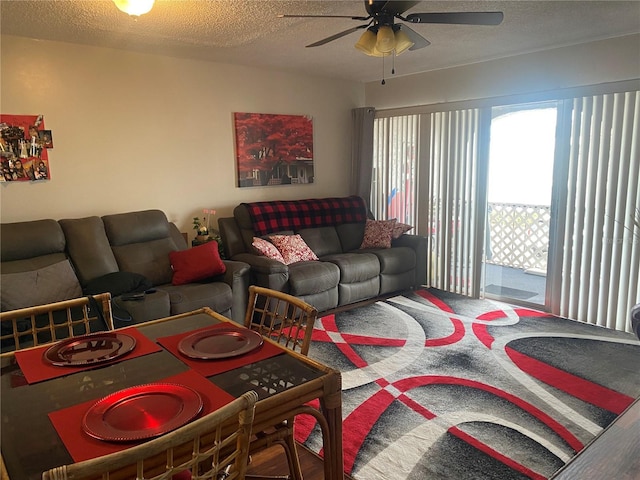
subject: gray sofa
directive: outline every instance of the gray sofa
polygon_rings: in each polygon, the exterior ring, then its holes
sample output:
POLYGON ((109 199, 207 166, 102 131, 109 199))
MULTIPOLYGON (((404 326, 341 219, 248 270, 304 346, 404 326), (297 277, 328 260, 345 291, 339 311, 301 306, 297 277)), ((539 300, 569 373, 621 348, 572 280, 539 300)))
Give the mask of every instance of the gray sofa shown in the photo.
POLYGON ((225 250, 226 258, 247 263, 251 266, 251 283, 289 293, 306 301, 322 312, 338 307, 396 292, 418 287, 426 283, 427 240, 423 236, 404 234, 392 241, 391 248, 360 249, 365 230, 367 211, 364 201, 357 196, 332 198, 269 202, 243 203, 234 208, 233 217, 219 219, 220 232, 225 250), (255 236, 268 240, 272 234, 299 234, 318 257, 318 261, 300 261, 289 265, 256 253, 252 245, 255 236), (265 216, 257 218, 261 211, 265 216))
MULTIPOLYGON (((129 282, 143 278, 143 289, 147 291, 141 299, 129 300, 121 295, 114 295, 114 314, 120 311, 128 313, 130 318, 120 318, 130 323, 137 323, 190 311, 206 306, 239 322, 243 322, 249 282, 249 265, 235 261, 223 261, 227 271, 215 277, 180 285, 172 285, 173 272, 169 257, 170 252, 183 251, 189 248, 183 236, 159 209, 83 218, 55 220, 51 219, 1 224, 0 229, 0 254, 2 277, 2 309, 48 303, 86 294, 91 287, 95 290, 101 279, 116 277, 121 285, 123 276, 129 282)), ((115 317, 116 326, 126 325, 115 317)), ((130 290, 141 286, 132 284, 130 290)))

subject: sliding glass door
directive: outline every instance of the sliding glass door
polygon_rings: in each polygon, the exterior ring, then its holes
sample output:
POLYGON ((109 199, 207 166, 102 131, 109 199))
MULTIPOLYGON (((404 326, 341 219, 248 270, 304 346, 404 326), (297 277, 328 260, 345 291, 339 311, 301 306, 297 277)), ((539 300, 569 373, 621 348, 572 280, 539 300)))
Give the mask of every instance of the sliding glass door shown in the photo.
POLYGON ((490 138, 485 243, 483 262, 482 294, 487 297, 544 306, 549 242, 557 108, 554 102, 492 108, 490 138))
POLYGON ((629 312, 634 304, 640 302, 640 141, 640 96, 636 81, 590 88, 567 91, 535 99, 465 102, 416 108, 402 114, 376 118, 374 178, 371 202, 378 219, 392 216, 403 218, 428 238, 427 286, 477 298, 483 296, 538 306, 557 315, 615 329, 631 331, 629 312))

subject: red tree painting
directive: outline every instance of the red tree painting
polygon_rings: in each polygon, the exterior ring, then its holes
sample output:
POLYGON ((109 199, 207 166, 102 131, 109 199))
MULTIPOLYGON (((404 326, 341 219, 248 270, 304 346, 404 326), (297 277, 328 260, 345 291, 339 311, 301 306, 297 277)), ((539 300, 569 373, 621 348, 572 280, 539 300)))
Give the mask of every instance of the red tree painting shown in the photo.
POLYGON ((312 183, 314 179, 313 160, 313 133, 312 120, 310 116, 246 113, 234 113, 238 182, 238 187, 291 184, 312 183))

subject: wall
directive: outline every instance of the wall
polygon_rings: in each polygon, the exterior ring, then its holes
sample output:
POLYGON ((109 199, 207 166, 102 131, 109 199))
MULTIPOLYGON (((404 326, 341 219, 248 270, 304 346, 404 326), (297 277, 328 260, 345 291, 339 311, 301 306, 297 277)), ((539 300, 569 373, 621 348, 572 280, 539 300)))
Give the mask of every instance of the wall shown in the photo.
POLYGON ((408 76, 387 79, 384 86, 377 81, 365 85, 366 104, 381 109, 431 104, 545 91, 577 86, 589 85, 640 78, 640 34, 622 37, 522 55, 486 62, 408 76))
POLYGON ((50 150, 51 180, 42 182, 9 182, 0 184, 1 219, 4 223, 45 218, 73 218, 154 208, 162 209, 183 230, 192 234, 191 218, 202 213, 202 208, 216 208, 219 216, 230 216, 234 206, 244 201, 348 195, 351 147, 351 109, 363 105, 364 92, 361 84, 250 68, 54 42, 1 36, 1 112, 8 114, 44 114, 45 127, 52 130, 54 148, 50 150), (232 112, 305 114, 313 116, 315 182, 309 185, 237 189, 236 182, 232 112))
POLYGON ((46 127, 52 130, 55 148, 49 151, 52 179, 46 182, 0 184, 0 220, 10 222, 46 218, 70 218, 152 208, 163 209, 183 230, 192 233, 190 220, 204 208, 216 208, 219 216, 227 216, 238 202, 280 198, 287 199, 348 194, 351 131, 350 110, 366 104, 379 109, 429 104, 601 83, 640 77, 640 34, 388 80, 384 87, 376 81, 366 85, 258 69, 7 36, 1 36, 0 67, 1 78, 0 109, 5 114, 44 114, 46 127), (314 117, 315 183, 307 186, 236 188, 232 117, 233 111, 273 113, 308 114, 314 117))

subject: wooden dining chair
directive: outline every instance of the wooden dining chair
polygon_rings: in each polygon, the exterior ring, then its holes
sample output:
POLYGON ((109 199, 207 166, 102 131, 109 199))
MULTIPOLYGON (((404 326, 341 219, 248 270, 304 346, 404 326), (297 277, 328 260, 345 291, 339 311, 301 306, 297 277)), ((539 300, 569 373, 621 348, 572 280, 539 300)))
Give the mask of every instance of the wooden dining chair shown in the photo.
MULTIPOLYGON (((245 326, 282 345, 291 350, 306 356, 309 350, 314 324, 318 314, 316 308, 300 299, 291 295, 279 291, 257 286, 250 286, 248 306, 245 317, 245 326)), ((302 474, 294 434, 294 417, 299 414, 311 414, 317 419, 327 439, 328 427, 324 418, 317 410, 305 406, 299 408, 286 420, 266 431, 254 432, 250 446, 250 454, 254 454, 274 445, 279 445, 284 449, 290 473, 286 476, 274 476, 258 475, 253 473, 247 474, 246 478, 255 480, 262 479, 287 479, 302 480, 302 474)))
POLYGON ((47 304, 24 308, 0 313, 0 342, 2 346, 2 356, 9 355, 18 350, 43 344, 55 342, 62 339, 86 334, 98 331, 113 330, 113 323, 111 305, 111 296, 108 292, 94 296, 78 298, 47 304))
POLYGON ((254 406, 258 398, 254 391, 250 391, 222 407, 173 431, 147 442, 111 454, 80 462, 54 468, 43 473, 42 480, 91 480, 95 479, 110 480, 124 479, 151 480, 189 479, 196 480, 224 480, 244 479, 248 458, 248 446, 254 415, 254 406), (235 419, 234 426, 230 425, 235 419))
POLYGON ((282 345, 291 350, 296 351, 303 355, 307 355, 309 350, 313 328, 318 313, 315 307, 296 297, 279 291, 253 285, 249 289, 249 296, 248 305, 245 317, 245 326, 282 345))

